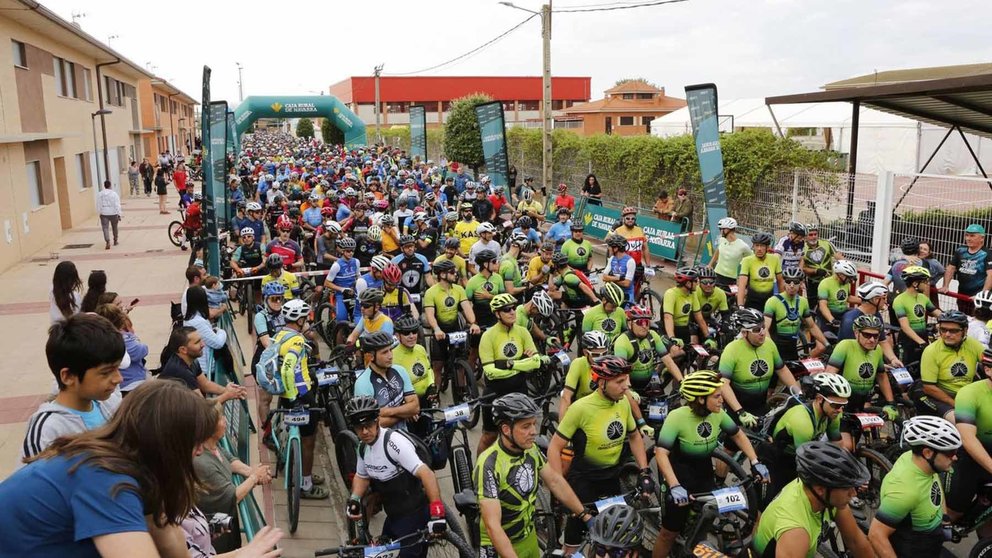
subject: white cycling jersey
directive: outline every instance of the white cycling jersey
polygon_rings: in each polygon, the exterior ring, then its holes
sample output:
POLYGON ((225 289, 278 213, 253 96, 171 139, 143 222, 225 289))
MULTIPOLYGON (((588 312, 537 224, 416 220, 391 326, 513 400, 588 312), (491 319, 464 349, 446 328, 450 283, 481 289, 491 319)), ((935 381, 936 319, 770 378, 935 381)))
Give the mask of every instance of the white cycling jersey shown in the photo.
POLYGON ((394 432, 389 437, 389 444, 384 443, 390 428, 380 427, 379 435, 373 444, 366 449, 364 455, 359 455, 356 471, 356 475, 363 478, 381 481, 388 481, 402 474, 400 468, 414 475, 419 468, 425 465, 418 457, 415 446, 404 435, 394 432))

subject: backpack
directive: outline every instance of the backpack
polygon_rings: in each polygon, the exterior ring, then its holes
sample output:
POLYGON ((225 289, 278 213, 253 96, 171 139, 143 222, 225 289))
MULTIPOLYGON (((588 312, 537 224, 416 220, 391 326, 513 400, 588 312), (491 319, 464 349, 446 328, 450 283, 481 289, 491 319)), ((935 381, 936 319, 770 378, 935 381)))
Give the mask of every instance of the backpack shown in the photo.
POLYGON ((282 395, 285 391, 285 383, 281 373, 281 347, 288 341, 301 334, 294 332, 279 339, 275 335, 271 344, 263 350, 255 367, 255 376, 257 384, 271 395, 282 395))
MULTIPOLYGON (((414 446, 417 455, 420 461, 433 469, 438 470, 433 465, 435 461, 427 447, 420 438, 408 432, 390 428, 385 433, 384 444, 388 445, 390 437, 393 433, 398 434, 405 438, 414 446)), ((402 470, 402 467, 398 464, 387 449, 384 453, 387 459, 396 467, 402 470)), ((369 447, 364 443, 360 441, 359 448, 359 454, 364 458, 369 447)))

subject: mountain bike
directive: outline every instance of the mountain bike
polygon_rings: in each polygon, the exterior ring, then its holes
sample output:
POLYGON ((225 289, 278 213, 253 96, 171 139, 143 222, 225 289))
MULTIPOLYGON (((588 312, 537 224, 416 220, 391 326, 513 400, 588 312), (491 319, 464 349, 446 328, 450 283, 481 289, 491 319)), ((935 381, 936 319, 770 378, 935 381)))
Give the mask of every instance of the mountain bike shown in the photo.
POLYGON ((446 513, 447 529, 439 529, 435 522, 429 522, 427 528, 393 540, 381 540, 372 545, 365 545, 343 546, 314 551, 314 556, 328 556, 337 555, 343 558, 395 558, 399 556, 401 550, 424 543, 428 544, 427 556, 447 556, 461 558, 473 558, 478 555, 466 542, 456 523, 451 521, 446 513))
MULTIPOLYGON (((468 330, 446 333, 443 342, 449 343, 448 356, 439 379, 438 392, 443 393, 451 385, 453 403, 466 403, 477 398, 479 394, 475 372, 469 362, 469 335, 468 330)), ((474 428, 481 416, 478 409, 474 407, 467 424, 469 428, 474 428)), ((432 343, 427 343, 429 354, 432 343)), ((432 362, 434 356, 429 355, 432 362)), ((425 336, 429 335, 425 330, 425 336)))
POLYGON ((274 409, 269 412, 266 419, 266 424, 271 424, 273 441, 277 458, 275 470, 276 475, 282 469, 284 477, 284 486, 287 496, 290 533, 295 533, 298 527, 302 479, 302 453, 299 427, 308 425, 311 419, 311 412, 321 413, 321 409, 300 406, 290 409, 274 409))

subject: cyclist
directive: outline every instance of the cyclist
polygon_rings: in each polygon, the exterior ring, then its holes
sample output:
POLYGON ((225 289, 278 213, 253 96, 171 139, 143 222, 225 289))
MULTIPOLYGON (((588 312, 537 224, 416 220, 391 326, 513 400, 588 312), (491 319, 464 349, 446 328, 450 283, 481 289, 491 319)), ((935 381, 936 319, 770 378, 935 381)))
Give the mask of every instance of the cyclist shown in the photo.
POLYGON ((568 262, 571 267, 585 273, 589 273, 589 263, 593 255, 592 245, 589 240, 584 239, 584 225, 577 220, 572 222, 570 229, 571 236, 561 244, 560 252, 564 254, 568 257, 568 262))
POLYGON ((602 331, 594 330, 583 334, 581 340, 581 356, 571 362, 564 381, 563 390, 560 397, 558 414, 559 418, 564 416, 569 406, 575 401, 591 393, 597 387, 592 378, 591 363, 597 358, 605 354, 610 342, 609 338, 602 331))
POLYGON ((332 264, 337 260, 338 256, 337 242, 341 235, 341 226, 331 218, 327 218, 317 234, 315 241, 315 249, 317 268, 324 270, 329 270, 332 264))
POLYGON ((614 230, 614 234, 618 234, 624 238, 627 242, 626 251, 634 260, 638 267, 634 282, 638 282, 643 276, 643 266, 651 266, 651 256, 649 250, 649 243, 645 233, 641 227, 637 226, 636 220, 637 214, 637 209, 628 205, 621 210, 621 218, 620 225, 614 230))
POLYGON ((430 261, 422 254, 417 251, 419 247, 416 238, 412 235, 402 235, 400 239, 401 252, 391 260, 400 269, 402 280, 402 285, 411 293, 419 296, 424 290, 431 267, 430 261))
POLYGON ((407 289, 400 285, 403 277, 399 267, 391 263, 384 268, 382 273, 383 283, 383 293, 382 312, 395 322, 396 319, 405 314, 410 314, 415 318, 419 318, 419 314, 413 298, 407 289))
POLYGON ((849 406, 856 412, 862 411, 871 398, 877 385, 885 403, 884 411, 892 421, 898 417, 892 386, 888 375, 883 372, 883 356, 879 343, 880 334, 884 326, 875 315, 863 315, 856 319, 854 325, 855 339, 847 339, 839 342, 832 352, 826 367, 826 372, 841 374, 851 384, 852 394, 849 400, 849 406))
POLYGON ((722 385, 724 381, 719 373, 709 370, 699 370, 686 376, 679 387, 679 392, 687 401, 687 405, 674 410, 668 414, 658 435, 655 456, 660 474, 669 488, 670 499, 666 499, 661 527, 651 556, 668 557, 677 536, 685 525, 689 513, 690 493, 710 492, 716 488, 713 474, 699 474, 712 469, 712 454, 720 445, 719 439, 722 433, 731 438, 750 461, 752 470, 764 481, 769 480, 768 468, 760 462, 751 443, 723 407, 722 385))
POLYGON ((764 307, 765 325, 769 331, 782 359, 788 361, 799 360, 797 341, 806 341, 811 337, 817 344, 809 354, 814 359, 824 352, 828 343, 820 329, 815 323, 810 312, 807 298, 801 296, 799 292, 805 280, 803 272, 797 268, 789 268, 782 272, 785 287, 782 292, 775 294, 767 300, 764 307))
POLYGON ((816 441, 808 443, 798 448, 796 460, 798 479, 791 482, 765 510, 758 522, 752 542, 752 551, 755 558, 815 557, 823 526, 828 520, 836 523, 846 550, 856 558, 865 558, 873 556, 870 544, 858 524, 849 506, 857 488, 868 483, 871 478, 867 467, 847 451, 829 442, 816 441))
MULTIPOLYGON (((311 408, 316 406, 314 392, 311 388, 312 382, 308 367, 309 346, 303 332, 307 329, 311 306, 299 299, 285 301, 280 312, 286 324, 274 337, 272 342, 279 344, 279 354, 281 361, 280 373, 285 386, 285 392, 279 396, 279 409, 311 408)), ((324 479, 321 475, 313 473, 314 453, 316 441, 315 434, 320 415, 311 411, 309 424, 299 426, 302 454, 302 466, 301 497, 308 499, 323 499, 329 496, 328 489, 320 485, 324 484, 324 479)))
POLYGON ((847 312, 852 304, 858 304, 861 300, 853 294, 854 284, 857 278, 857 269, 854 264, 846 260, 838 260, 832 265, 833 274, 819 282, 817 293, 817 305, 819 324, 822 329, 836 332, 839 326, 841 317, 847 312))
MULTIPOLYGON (((251 363, 250 372, 254 372, 264 350, 271 344, 275 334, 285 326, 285 320, 281 313, 285 300, 285 288, 280 282, 269 282, 261 291, 263 303, 259 308, 253 319, 254 329, 256 333, 256 346, 251 363)), ((263 389, 258 389, 257 409, 259 417, 266 417, 271 406, 272 396, 269 392, 263 389)), ((267 439, 267 433, 263 435, 263 439, 267 439)))
POLYGON ((956 310, 948 310, 937 318, 938 329, 940 338, 926 347, 923 352, 920 363, 920 373, 923 386, 923 396, 917 399, 917 409, 920 414, 935 415, 954 422, 953 410, 955 397, 959 390, 971 383, 975 377, 978 364, 985 348, 980 342, 967 336, 968 319, 964 313, 956 310))
POLYGON ((805 246, 806 226, 797 222, 793 222, 789 224, 788 233, 779 240, 774 248, 774 252, 781 257, 783 271, 787 269, 800 269, 800 264, 805 246))
MULTIPOLYGON (((841 445, 842 439, 840 428, 842 411, 847 404, 852 394, 850 383, 842 375, 823 372, 812 376, 816 396, 812 401, 799 405, 794 405, 779 416, 772 430, 773 447, 770 449, 772 457, 769 462, 772 474, 772 483, 767 492, 768 499, 772 498, 788 484, 796 478, 796 449, 807 442, 819 439, 825 435, 829 441, 841 445)), ((853 447, 847 447, 847 451, 853 451, 853 447)))
POLYGON ((359 345, 363 353, 370 356, 367 368, 357 375, 354 387, 354 397, 368 396, 373 398, 380 406, 379 425, 407 431, 407 421, 417 416, 420 408, 418 398, 413 388, 409 373, 402 367, 393 362, 393 348, 399 344, 390 332, 381 331, 366 332, 359 339, 359 345))
MULTIPOLYGON (((879 282, 873 281, 859 285, 856 292, 858 297, 861 301, 859 305, 849 310, 843 316, 838 331, 838 339, 841 340, 854 338, 853 323, 857 317, 867 314, 874 314, 880 321, 884 321, 882 313, 887 307, 889 290, 879 282)), ((902 367, 904 363, 895 355, 891 338, 887 336, 885 328, 881 331, 880 342, 884 356, 887 362, 894 367, 902 367)))
POLYGON ((827 240, 819 240, 819 224, 807 224, 806 244, 800 266, 807 277, 807 295, 813 295, 818 292, 819 283, 828 275, 835 261, 843 259, 843 255, 827 240))
POLYGON ((447 359, 449 345, 445 342, 447 334, 459 330, 459 310, 468 322, 470 335, 479 335, 481 330, 477 324, 471 302, 467 297, 463 288, 457 284, 458 274, 454 261, 440 259, 434 263, 433 270, 437 282, 428 289, 424 296, 423 303, 426 322, 433 332, 433 344, 431 348, 432 367, 435 375, 435 384, 440 385, 438 374, 442 373, 444 363, 447 359))
MULTIPOLYGON (((573 403, 561 420, 548 448, 548 464, 556 472, 562 471, 562 451, 568 442, 572 443, 574 454, 566 478, 580 501, 591 502, 603 497, 620 494, 619 474, 623 465, 632 457, 640 471, 638 485, 644 494, 654 494, 656 489, 647 461, 643 438, 637 429, 630 402, 626 394, 630 387, 630 365, 622 358, 610 354, 595 358, 592 365, 593 378, 597 388, 590 394, 573 403)), ((564 551, 566 556, 571 555, 582 542, 586 524, 581 517, 572 516, 567 521, 564 534, 564 551)))
MULTIPOLYGON (((511 232, 515 234, 520 233, 525 237, 529 245, 536 246, 540 244, 541 240, 541 236, 539 232, 533 228, 533 220, 527 216, 521 216, 516 221, 516 228, 511 232)), ((523 251, 528 252, 526 244, 523 251)))
POLYGON ((299 293, 300 286, 297 277, 291 272, 284 270, 284 264, 282 256, 276 253, 272 253, 266 259, 265 266, 268 273, 262 277, 261 282, 262 287, 271 282, 279 282, 284 286, 286 299, 290 300, 296 297, 299 293))
POLYGON ((360 313, 353 330, 347 338, 347 344, 354 345, 361 335, 368 333, 382 331, 392 335, 394 330, 392 321, 382 310, 384 292, 377 288, 369 288, 358 295, 358 306, 360 313))
POLYGON ((459 214, 461 218, 454 227, 454 236, 459 239, 459 246, 458 250, 463 258, 468 256, 472 246, 479 238, 477 230, 480 223, 475 218, 473 211, 473 205, 469 202, 462 202, 459 206, 459 214))
MULTIPOLYGON (((486 381, 485 393, 501 396, 513 393, 527 393, 526 373, 533 372, 550 362, 550 357, 538 353, 536 346, 529 332, 516 322, 517 299, 509 294, 503 293, 495 296, 490 300, 490 307, 497 319, 497 323, 483 333, 479 345, 479 355, 486 381)), ((498 429, 491 415, 483 413, 483 429, 478 448, 479 455, 496 441, 498 429)))
POLYGON ((259 243, 255 242, 255 230, 250 227, 243 227, 240 232, 240 244, 231 256, 230 264, 232 269, 238 277, 253 276, 263 268, 263 256, 261 247, 259 243))
POLYGON ((274 254, 280 256, 287 268, 303 268, 302 250, 296 241, 291 239, 290 234, 294 230, 294 225, 288 216, 283 215, 276 221, 276 229, 279 236, 274 239, 266 246, 265 251, 267 257, 274 254))
POLYGON ((644 523, 639 514, 633 507, 617 503, 597 515, 589 529, 589 540, 591 544, 590 557, 601 558, 633 558, 638 556, 644 528, 644 523))
MULTIPOLYGON (((955 399, 955 413, 956 427, 962 438, 964 451, 958 451, 958 461, 955 465, 947 489, 946 512, 952 521, 958 521, 973 505, 973 501, 980 488, 992 481, 992 409, 992 380, 986 378, 964 386, 958 393, 955 399)), ((983 538, 990 536, 990 526, 987 522, 978 528, 979 536, 983 538)), ((988 351, 983 358, 987 363, 992 355, 988 351)))
POLYGON ((582 323, 582 332, 586 333, 595 330, 605 332, 611 345, 619 335, 627 329, 627 320, 626 313, 623 308, 625 299, 624 291, 617 283, 606 283, 600 288, 599 295, 600 303, 590 308, 584 312, 582 323))
POLYGON ((498 270, 498 274, 503 278, 505 291, 516 296, 521 296, 526 289, 526 285, 523 285, 520 267, 520 258, 523 246, 528 243, 527 238, 514 232, 511 236, 507 246, 507 252, 501 256, 498 270))
POLYGON ((432 266, 436 267, 440 262, 447 261, 452 262, 456 269, 458 274, 455 282, 464 288, 467 281, 467 267, 465 259, 459 254, 460 240, 455 237, 448 237, 444 242, 443 248, 445 252, 440 255, 432 262, 432 266))
POLYGON ((525 328, 531 335, 537 346, 545 346, 545 342, 548 338, 548 332, 544 332, 535 319, 539 316, 545 319, 550 317, 554 313, 555 307, 555 303, 545 290, 536 290, 532 296, 530 301, 517 307, 516 314, 517 324, 525 328))
POLYGON ((604 241, 607 246, 608 257, 602 277, 604 284, 616 284, 624 290, 627 304, 633 304, 635 299, 634 294, 634 282, 636 274, 637 263, 627 252, 627 240, 619 234, 609 234, 604 241))
POLYGON ((884 281, 886 285, 892 284, 896 295, 904 292, 906 288, 906 284, 902 277, 903 272, 907 267, 916 266, 927 266, 919 256, 921 245, 920 241, 914 237, 905 237, 900 244, 900 248, 902 253, 902 257, 895 261, 886 275, 884 281))
POLYGON ((494 400, 492 408, 492 420, 499 428, 499 441, 479 454, 473 473, 481 513, 480 530, 480 558, 508 557, 537 558, 542 555, 537 540, 533 515, 540 481, 544 484, 554 497, 583 521, 592 522, 592 515, 585 511, 581 502, 558 471, 546 465, 545 459, 535 443, 537 432, 537 420, 540 410, 535 401, 520 393, 511 393, 494 400))
POLYGON ((554 253, 554 244, 550 242, 543 242, 540 247, 539 254, 531 258, 528 265, 525 281, 532 286, 542 285, 548 282, 552 269, 551 264, 554 253))
MULTIPOLYGON (((958 290, 960 294, 972 296, 983 290, 992 289, 992 253, 984 248, 986 231, 982 224, 972 223, 965 230, 965 245, 957 247, 954 251, 951 262, 946 266, 943 285, 938 291, 946 294, 949 290, 952 279, 956 278, 958 282, 958 290)), ((958 310, 971 315, 973 308, 971 301, 958 299, 957 304, 958 310)))
POLYGON ((563 243, 571 237, 571 228, 572 224, 571 217, 571 211, 567 208, 563 207, 556 210, 557 221, 551 225, 546 234, 546 239, 554 242, 556 246, 556 250, 560 250, 563 243))
POLYGON ((732 286, 737 285, 739 267, 743 258, 754 253, 745 241, 737 237, 736 231, 738 224, 736 220, 730 217, 725 217, 718 221, 717 226, 721 232, 712 257, 708 265, 716 273, 717 283, 722 288, 729 291, 732 286))
POLYGON ((382 254, 377 254, 371 258, 368 272, 359 276, 356 282, 356 293, 360 294, 367 289, 372 288, 381 289, 383 282, 382 272, 391 262, 390 258, 382 254))
POLYGON ((695 291, 695 296, 703 318, 709 325, 714 323, 714 314, 720 316, 721 323, 725 321, 730 311, 727 294, 723 289, 716 288, 718 281, 716 273, 710 268, 706 266, 699 266, 697 270, 698 285, 695 291))
POLYGON ((701 312, 695 288, 698 277, 696 270, 690 267, 684 267, 676 270, 674 275, 675 287, 666 290, 663 297, 663 320, 665 334, 671 339, 681 341, 681 346, 685 347, 692 343, 692 332, 690 328, 690 317, 696 323, 702 338, 709 338, 709 328, 701 312))
POLYGON ((564 254, 559 252, 552 255, 551 264, 552 269, 550 278, 548 291, 552 299, 559 300, 566 308, 575 309, 585 308, 600 303, 587 277, 568 265, 568 257, 564 254))
POLYGON ((747 428, 754 428, 757 424, 757 417, 762 416, 768 411, 767 398, 768 390, 772 380, 772 372, 794 393, 798 393, 799 387, 791 373, 785 366, 775 344, 768 338, 764 318, 761 313, 749 308, 739 308, 731 318, 732 325, 740 329, 740 337, 727 345, 720 356, 718 367, 720 373, 730 382, 723 387, 723 394, 731 413, 737 415, 739 423, 747 428))
MULTIPOLYGON (((363 519, 362 500, 370 487, 379 497, 386 515, 381 536, 393 539, 402 537, 427 528, 432 533, 445 524, 445 512, 437 479, 430 467, 421 461, 411 440, 404 435, 396 435, 390 427, 380 426, 380 406, 374 397, 358 396, 347 402, 346 411, 351 427, 360 440, 356 471, 345 511, 350 520, 363 519)), ((427 555, 423 542, 404 545, 399 554, 402 558, 417 558, 427 555)))
POLYGON ((911 363, 920 361, 924 349, 929 343, 927 331, 927 316, 939 317, 940 311, 933 304, 929 297, 929 282, 931 275, 928 269, 921 266, 907 266, 902 269, 901 276, 904 287, 902 292, 895 297, 891 306, 900 328, 900 345, 902 360, 911 363))
POLYGON ((254 231, 256 240, 261 243, 265 243, 265 225, 262 216, 263 212, 260 204, 252 201, 247 203, 246 206, 247 218, 244 223, 244 226, 251 227, 254 231))
MULTIPOLYGON (((496 325, 497 319, 490 307, 490 301, 496 296, 506 291, 502 277, 494 272, 498 270, 499 263, 497 253, 490 250, 484 249, 476 254, 476 267, 478 271, 467 283, 465 290, 466 295, 471 302, 477 323, 484 330, 496 325)), ((472 336, 470 343, 470 351, 469 362, 475 362, 478 356, 479 336, 472 336)), ((487 222, 482 224, 491 226, 487 222)))
POLYGON ((337 244, 340 251, 340 256, 332 265, 323 285, 330 290, 334 296, 335 312, 335 318, 337 322, 347 322, 350 317, 344 300, 348 298, 353 299, 359 271, 359 262, 354 256, 356 245, 355 240, 349 237, 345 237, 338 240, 337 244))
MULTIPOLYGON (((408 371, 415 392, 418 398, 420 408, 429 408, 437 406, 438 395, 430 360, 425 347, 417 341, 422 328, 420 320, 411 315, 402 315, 394 321, 394 329, 400 344, 393 349, 394 363, 408 371)), ((408 421, 409 429, 422 438, 427 435, 430 421, 428 415, 422 415, 415 421, 408 421)))
POLYGON ((769 233, 759 232, 752 237, 753 255, 744 257, 741 261, 737 284, 738 291, 736 295, 738 306, 752 308, 762 312, 767 301, 772 296, 776 283, 780 292, 785 290, 782 278, 781 258, 776 254, 769 252, 769 246, 774 242, 772 237, 769 233))
POLYGON ((400 250, 399 241, 400 233, 396 225, 396 218, 388 213, 383 215, 379 221, 379 225, 382 230, 381 243, 382 241, 382 253, 387 257, 392 258, 398 255, 400 250))
POLYGON ((469 256, 466 260, 472 273, 479 271, 475 264, 478 255, 485 250, 489 250, 498 258, 502 251, 500 244, 493 239, 496 229, 491 223, 487 222, 480 223, 476 231, 481 238, 473 244, 470 250, 469 256))
POLYGON ((899 457, 882 481, 879 508, 870 526, 868 538, 879 558, 920 558, 940 556, 945 539, 942 526, 944 495, 940 474, 949 472, 957 459, 956 455, 962 444, 962 437, 952 424, 941 418, 918 415, 904 422, 901 441, 911 449, 899 457))
POLYGON ((973 298, 974 310, 974 315, 969 317, 968 336, 977 340, 988 348, 990 340, 992 336, 992 310, 992 290, 986 290, 975 294, 973 298))
POLYGON ((629 329, 617 336, 612 345, 612 354, 625 359, 630 367, 629 378, 631 389, 638 392, 644 390, 655 373, 659 373, 662 366, 678 381, 682 381, 683 376, 659 333, 651 329, 652 314, 647 308, 640 306, 632 306, 626 313, 629 329))
POLYGON ((530 189, 522 191, 522 199, 517 206, 517 212, 522 216, 530 217, 540 223, 544 221, 545 217, 543 204, 534 198, 534 192, 530 189))

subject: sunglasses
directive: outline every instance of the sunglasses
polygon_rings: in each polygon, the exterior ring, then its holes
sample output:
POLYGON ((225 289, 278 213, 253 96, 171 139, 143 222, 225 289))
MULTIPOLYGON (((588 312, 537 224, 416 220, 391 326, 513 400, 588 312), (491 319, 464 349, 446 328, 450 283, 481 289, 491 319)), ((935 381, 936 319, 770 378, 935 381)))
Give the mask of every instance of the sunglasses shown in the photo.
POLYGON ((762 326, 757 326, 744 330, 750 333, 757 334, 763 333, 765 328, 762 326))
POLYGON ((847 403, 841 403, 833 401, 827 398, 824 398, 825 402, 829 404, 833 408, 842 410, 846 407, 847 403))
POLYGON ((508 313, 512 312, 515 313, 517 308, 513 307, 505 307, 497 310, 497 312, 502 313, 508 313))
POLYGON ((700 280, 700 284, 706 286, 712 286, 716 284, 716 280, 700 280))
POLYGON ((650 319, 639 319, 637 320, 631 320, 631 322, 630 323, 638 325, 644 327, 646 327, 650 325, 650 319))
POLYGON ((363 309, 372 308, 376 305, 374 304, 362 303, 361 306, 363 309))
POLYGON ((623 558, 632 555, 633 550, 622 548, 613 548, 596 544, 594 548, 593 556, 601 556, 609 558, 623 558))
POLYGON ((283 304, 285 300, 283 296, 279 296, 275 297, 271 297, 266 300, 271 303, 276 303, 283 304))
POLYGON ((861 331, 862 332, 858 332, 859 334, 867 339, 876 339, 880 337, 880 333, 869 333, 861 331))
POLYGON ((784 280, 785 284, 790 285, 799 285, 803 283, 803 280, 797 279, 787 279, 789 280, 784 280))
POLYGON ((943 334, 959 334, 963 332, 963 328, 951 328, 939 327, 939 332, 943 334))
POLYGON ((400 335, 417 335, 418 333, 417 329, 412 331, 401 331, 397 333, 400 335))

